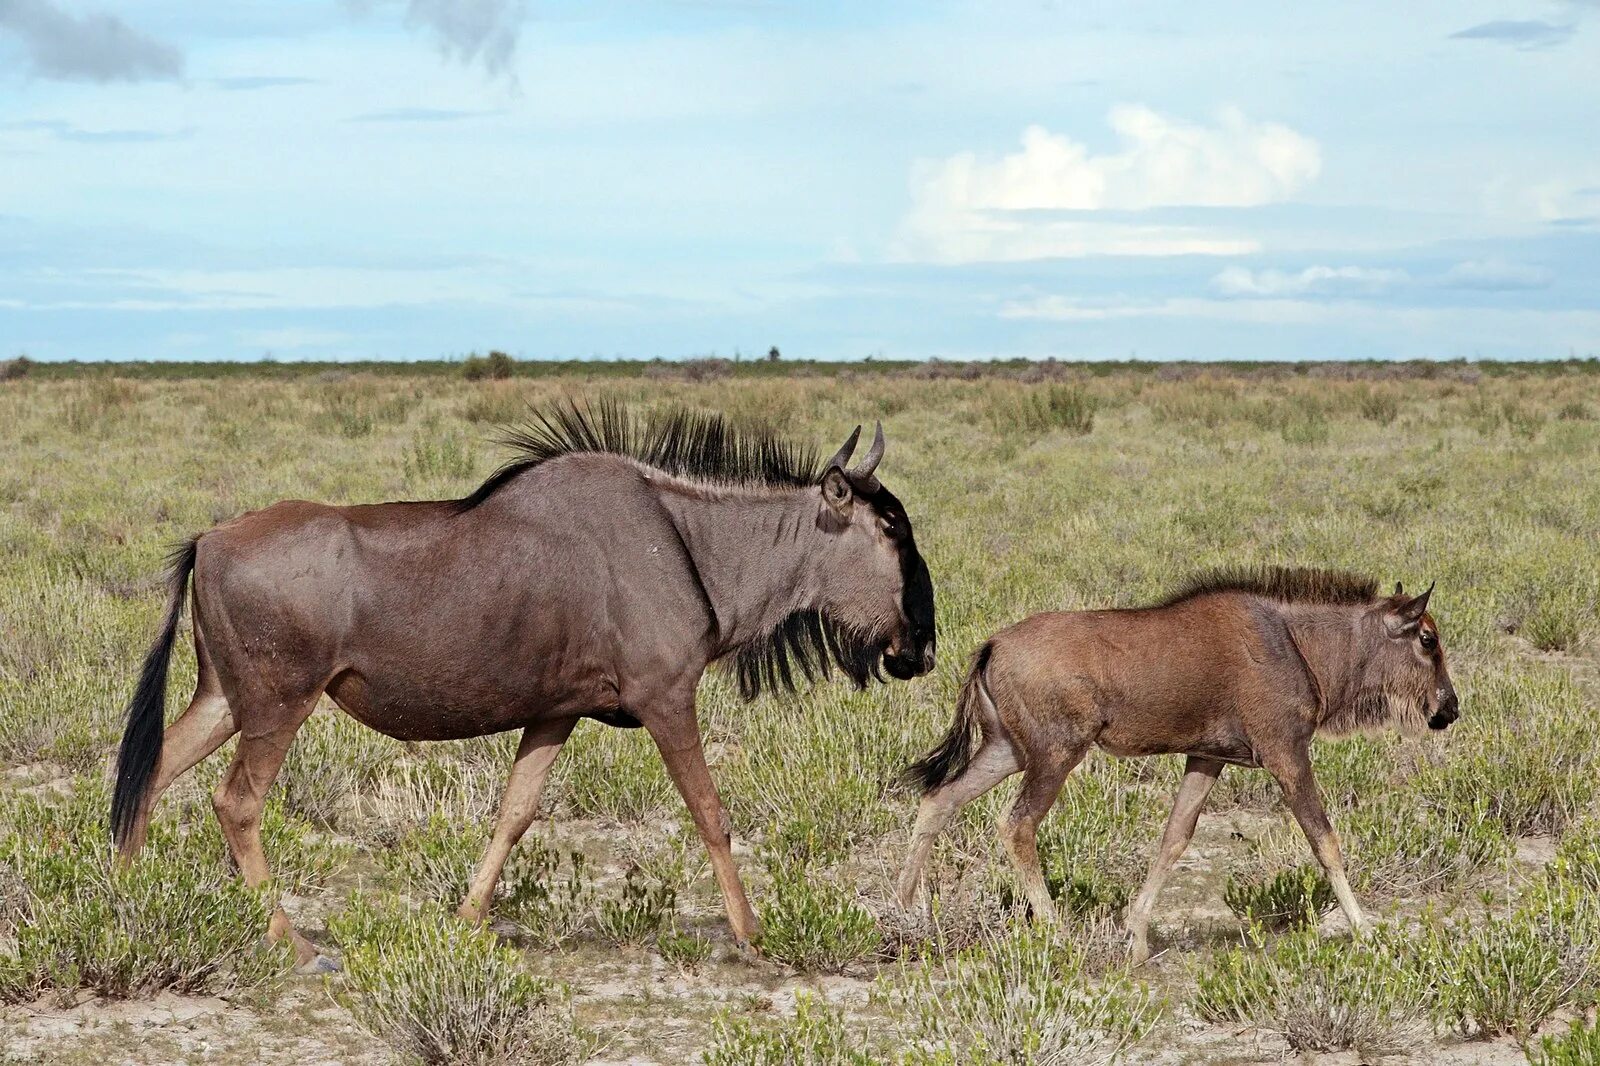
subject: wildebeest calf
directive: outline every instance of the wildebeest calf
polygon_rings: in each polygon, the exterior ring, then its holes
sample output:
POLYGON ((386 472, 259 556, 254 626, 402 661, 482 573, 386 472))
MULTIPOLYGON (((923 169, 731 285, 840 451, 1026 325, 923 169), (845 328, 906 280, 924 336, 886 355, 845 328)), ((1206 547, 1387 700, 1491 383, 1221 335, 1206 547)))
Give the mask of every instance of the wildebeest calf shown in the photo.
POLYGON ((1413 599, 1397 583, 1393 595, 1379 597, 1375 580, 1338 572, 1272 568, 1209 574, 1152 608, 1036 614, 992 637, 976 654, 960 695, 955 722, 939 746, 908 771, 925 793, 898 893, 902 906, 912 905, 935 838, 965 805, 1020 769, 1024 782, 1000 830, 1036 918, 1053 919, 1054 907, 1039 864, 1035 833, 1068 776, 1093 744, 1119 757, 1185 753, 1185 774, 1149 875, 1127 914, 1135 963, 1148 958, 1147 925, 1167 872, 1186 849, 1208 792, 1227 763, 1267 769, 1278 782, 1354 930, 1365 921, 1347 881, 1340 848, 1317 791, 1309 758, 1312 736, 1395 726, 1406 732, 1445 728, 1458 717, 1458 703, 1425 592, 1413 599))

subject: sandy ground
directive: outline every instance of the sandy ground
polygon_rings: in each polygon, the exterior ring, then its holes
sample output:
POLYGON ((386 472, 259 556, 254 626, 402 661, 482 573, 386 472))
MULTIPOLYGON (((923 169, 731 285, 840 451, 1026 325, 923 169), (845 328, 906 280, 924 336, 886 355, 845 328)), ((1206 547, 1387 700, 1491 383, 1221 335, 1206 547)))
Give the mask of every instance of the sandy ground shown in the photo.
MULTIPOLYGON (((160 996, 150 1000, 110 1001, 79 995, 67 1002, 51 997, 0 1012, 0 1064, 53 1063, 101 1066, 164 1063, 264 1064, 387 1063, 394 1059, 381 1044, 362 1030, 332 996, 335 978, 293 978, 274 999, 160 996)), ((715 957, 696 973, 687 976, 648 949, 621 949, 589 942, 536 960, 538 968, 571 983, 578 1019, 600 1037, 596 1066, 675 1066, 696 1061, 720 1012, 727 1010, 760 1017, 792 1013, 797 993, 809 992, 857 1012, 867 1010, 873 975, 798 978, 773 965, 747 962, 735 954, 712 897, 685 901, 692 915, 686 926, 716 941, 715 957)), ((1144 975, 1158 987, 1177 984, 1194 951, 1230 940, 1238 926, 1220 897, 1228 861, 1265 819, 1258 813, 1232 810, 1203 819, 1194 845, 1174 873, 1155 926, 1159 953, 1144 975)), ((1297 1062, 1350 1066, 1367 1061, 1357 1054, 1295 1055, 1275 1033, 1217 1027, 1190 1016, 1180 1005, 1172 1009, 1158 1031, 1129 1061, 1157 1066, 1197 1066, 1297 1062)), ((1506 1066, 1526 1061, 1516 1043, 1466 1041, 1448 1037, 1415 1055, 1390 1057, 1383 1063, 1506 1066)), ((1520 856, 1533 866, 1548 858, 1549 841, 1524 841, 1520 856)), ((309 927, 314 923, 315 901, 289 901, 309 927)), ((1327 935, 1343 935, 1338 913, 1327 918, 1327 935)))

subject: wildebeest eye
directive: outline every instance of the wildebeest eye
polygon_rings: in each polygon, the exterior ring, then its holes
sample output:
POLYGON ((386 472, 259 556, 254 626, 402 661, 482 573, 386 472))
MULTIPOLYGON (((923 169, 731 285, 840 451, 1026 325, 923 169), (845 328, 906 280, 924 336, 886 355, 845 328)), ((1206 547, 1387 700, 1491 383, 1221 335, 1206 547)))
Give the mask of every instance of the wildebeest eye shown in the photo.
POLYGON ((1419 640, 1423 648, 1430 650, 1434 648, 1437 643, 1437 636, 1431 632, 1424 631, 1419 633, 1419 640))

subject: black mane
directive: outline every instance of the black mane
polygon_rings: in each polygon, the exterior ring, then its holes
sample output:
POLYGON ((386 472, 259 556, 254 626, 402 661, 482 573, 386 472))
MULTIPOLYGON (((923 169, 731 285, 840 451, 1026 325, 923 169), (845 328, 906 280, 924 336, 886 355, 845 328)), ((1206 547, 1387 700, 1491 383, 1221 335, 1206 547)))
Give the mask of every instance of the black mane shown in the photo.
POLYGON ((460 511, 473 509, 519 475, 559 456, 587 452, 626 456, 672 475, 725 484, 782 487, 799 487, 815 484, 821 476, 820 459, 812 449, 791 443, 765 428, 735 428, 720 414, 681 409, 638 415, 614 400, 603 399, 594 404, 572 400, 557 401, 532 409, 527 420, 501 437, 501 442, 520 453, 496 470, 476 491, 456 503, 460 511))
POLYGON ((741 696, 751 700, 763 691, 796 690, 799 673, 807 682, 830 677, 835 664, 859 688, 865 688, 870 679, 882 680, 880 669, 882 647, 865 643, 818 611, 802 611, 791 615, 767 636, 742 646, 730 658, 741 696))
POLYGON ((1370 603, 1378 598, 1378 584, 1375 579, 1350 572, 1324 569, 1257 566, 1213 570, 1195 577, 1154 606, 1167 607, 1206 594, 1222 592, 1240 592, 1293 603, 1344 605, 1370 603))

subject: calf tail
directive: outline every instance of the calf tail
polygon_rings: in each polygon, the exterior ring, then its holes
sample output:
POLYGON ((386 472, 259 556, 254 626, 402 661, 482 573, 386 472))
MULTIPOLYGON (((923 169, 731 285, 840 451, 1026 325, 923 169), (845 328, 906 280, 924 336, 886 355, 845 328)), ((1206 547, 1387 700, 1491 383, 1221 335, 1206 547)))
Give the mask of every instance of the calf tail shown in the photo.
POLYGON ((959 694, 955 719, 940 743, 927 755, 904 771, 903 777, 925 795, 963 774, 973 758, 975 736, 981 733, 982 715, 980 701, 988 699, 984 676, 992 651, 992 644, 986 642, 975 655, 959 694))
POLYGON ((169 558, 169 594, 167 606, 157 638, 146 655, 135 691, 127 711, 127 723, 117 758, 116 775, 110 815, 113 839, 120 849, 128 842, 155 769, 162 753, 165 703, 169 660, 176 637, 188 583, 195 566, 197 538, 191 538, 176 549, 169 558))

